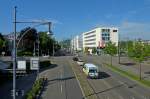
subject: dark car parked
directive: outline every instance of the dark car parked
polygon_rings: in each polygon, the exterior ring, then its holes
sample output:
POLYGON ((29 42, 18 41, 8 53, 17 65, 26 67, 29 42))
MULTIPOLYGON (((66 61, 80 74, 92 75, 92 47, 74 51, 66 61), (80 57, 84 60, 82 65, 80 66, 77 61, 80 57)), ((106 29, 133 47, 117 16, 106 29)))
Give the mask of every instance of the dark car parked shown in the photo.
POLYGON ((78 61, 78 58, 77 57, 73 57, 74 62, 75 61, 78 61))

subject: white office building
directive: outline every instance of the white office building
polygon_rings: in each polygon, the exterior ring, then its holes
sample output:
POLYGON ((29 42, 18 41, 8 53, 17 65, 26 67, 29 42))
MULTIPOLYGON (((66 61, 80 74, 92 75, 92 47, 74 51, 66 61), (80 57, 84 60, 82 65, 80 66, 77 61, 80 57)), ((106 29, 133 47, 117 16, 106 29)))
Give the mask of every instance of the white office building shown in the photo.
POLYGON ((87 32, 84 32, 83 35, 83 49, 88 48, 91 54, 92 49, 95 48, 100 48, 100 49, 105 47, 105 44, 110 41, 113 43, 115 43, 116 46, 118 46, 118 28, 110 27, 112 28, 108 27, 100 27, 96 28, 87 32))
POLYGON ((112 27, 100 27, 93 29, 87 32, 82 33, 80 36, 77 36, 73 38, 71 42, 72 48, 72 49, 77 50, 83 50, 81 49, 85 50, 85 48, 88 48, 88 50, 91 54, 92 52, 92 50, 93 48, 100 49, 104 48, 107 42, 111 41, 113 43, 117 46, 118 46, 118 28, 112 27))
POLYGON ((83 44, 82 35, 78 35, 74 37, 71 41, 71 46, 73 50, 80 51, 83 49, 83 44))

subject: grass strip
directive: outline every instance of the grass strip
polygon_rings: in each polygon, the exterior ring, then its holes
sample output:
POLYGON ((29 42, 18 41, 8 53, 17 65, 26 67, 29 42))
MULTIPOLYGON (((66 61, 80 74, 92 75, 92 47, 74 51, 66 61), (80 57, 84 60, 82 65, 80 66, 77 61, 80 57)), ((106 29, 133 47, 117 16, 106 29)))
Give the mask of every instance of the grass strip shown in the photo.
POLYGON ((140 83, 141 84, 145 85, 146 86, 150 87, 150 81, 148 80, 143 79, 141 80, 138 78, 140 77, 128 71, 123 71, 125 70, 119 69, 119 68, 115 66, 111 66, 110 64, 104 63, 104 64, 112 70, 121 74, 122 75, 134 80, 140 83))
POLYGON ((42 85, 44 81, 43 77, 42 79, 41 77, 40 79, 35 81, 31 89, 32 90, 29 90, 26 94, 24 98, 27 99, 36 99, 37 97, 37 96, 41 90, 43 85, 42 85))

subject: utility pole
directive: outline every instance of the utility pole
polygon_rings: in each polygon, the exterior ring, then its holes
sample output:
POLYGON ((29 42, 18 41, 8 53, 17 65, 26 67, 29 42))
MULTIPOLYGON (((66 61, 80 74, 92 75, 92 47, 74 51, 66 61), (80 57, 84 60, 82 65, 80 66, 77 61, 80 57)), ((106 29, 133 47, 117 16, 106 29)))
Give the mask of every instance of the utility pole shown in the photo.
POLYGON ((120 39, 120 35, 118 34, 119 35, 118 40, 118 62, 120 65, 120 44, 121 46, 120 42, 121 44, 120 39))
POLYGON ((55 50, 55 46, 53 41, 53 56, 54 58, 55 50))
POLYGON ((16 51, 16 11, 17 7, 15 5, 14 10, 14 32, 13 45, 13 53, 12 51, 13 59, 13 99, 16 99, 16 56, 17 58, 16 51))
POLYGON ((38 59, 39 59, 38 63, 39 61, 38 66, 37 75, 38 77, 37 77, 39 81, 39 74, 40 64, 40 57, 39 52, 40 54, 39 50, 40 52, 40 46, 39 48, 40 41, 39 36, 40 38, 40 34, 38 32, 38 59))

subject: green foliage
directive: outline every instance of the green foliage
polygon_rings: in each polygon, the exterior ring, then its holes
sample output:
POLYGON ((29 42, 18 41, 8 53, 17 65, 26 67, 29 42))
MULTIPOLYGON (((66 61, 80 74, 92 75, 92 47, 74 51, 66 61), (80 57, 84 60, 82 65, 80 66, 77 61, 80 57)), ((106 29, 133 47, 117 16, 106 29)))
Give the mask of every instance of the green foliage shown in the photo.
POLYGON ((60 45, 64 48, 70 48, 71 39, 70 41, 70 39, 66 39, 62 41, 61 40, 60 45))
POLYGON ((48 54, 52 55, 53 50, 53 48, 55 52, 60 49, 60 46, 56 40, 48 35, 47 34, 46 32, 39 32, 40 39, 39 37, 40 43, 40 52, 43 52, 40 54, 47 54, 48 56, 48 54))
POLYGON ((20 35, 19 34, 18 39, 21 39, 19 43, 18 49, 21 50, 18 54, 20 55, 18 56, 24 55, 28 56, 32 56, 34 54, 30 54, 33 53, 35 51, 36 56, 38 52, 38 44, 39 44, 39 51, 40 55, 52 55, 53 49, 56 51, 60 49, 60 45, 56 42, 56 40, 52 38, 48 35, 47 36, 47 32, 41 32, 37 33, 37 30, 33 28, 29 27, 26 28, 21 30, 20 35), (39 39, 39 43, 38 43, 38 39, 39 39))
POLYGON ((40 69, 48 67, 51 65, 51 61, 47 61, 49 60, 40 62, 40 69))
POLYGON ((124 53, 128 54, 128 49, 129 51, 133 44, 133 41, 121 41, 119 42, 120 54, 122 53, 126 54, 124 53))
POLYGON ((148 44, 144 44, 144 54, 145 58, 148 58, 150 55, 150 45, 148 44))
POLYGON ((9 48, 8 44, 8 40, 5 39, 1 33, 0 34, 0 55, 4 50, 5 54, 5 55, 9 53, 9 51, 8 48, 9 50, 8 46, 9 48))
POLYGON ((39 32, 40 42, 40 46, 44 51, 47 47, 47 43, 52 43, 52 40, 50 40, 46 32, 39 32))
POLYGON ((33 53, 29 51, 20 51, 16 54, 19 56, 33 56, 33 53))
POLYGON ((85 54, 89 54, 89 53, 88 49, 90 48, 86 47, 85 46, 84 52, 85 54))
POLYGON ((35 41, 36 43, 37 37, 37 30, 33 28, 29 27, 22 29, 19 36, 18 35, 18 39, 22 39, 21 40, 19 43, 18 49, 19 48, 22 50, 26 51, 33 52, 35 41))
POLYGON ((92 49, 92 53, 95 54, 97 53, 97 49, 95 47, 92 49))
POLYGON ((104 50, 105 53, 110 55, 113 56, 116 54, 117 54, 117 47, 115 46, 116 45, 111 42, 108 42, 105 47, 104 50))
POLYGON ((26 95, 26 99, 35 99, 37 94, 38 94, 42 87, 42 85, 44 81, 41 77, 39 80, 35 81, 35 82, 32 87, 32 88, 26 95))
POLYGON ((4 42, 1 38, 0 41, 0 50, 3 46, 4 42))
POLYGON ((132 46, 132 47, 129 48, 128 53, 129 57, 139 62, 140 62, 144 61, 146 57, 150 55, 149 53, 150 53, 149 49, 150 51, 150 49, 149 45, 144 45, 143 43, 139 42, 134 42, 132 46))

